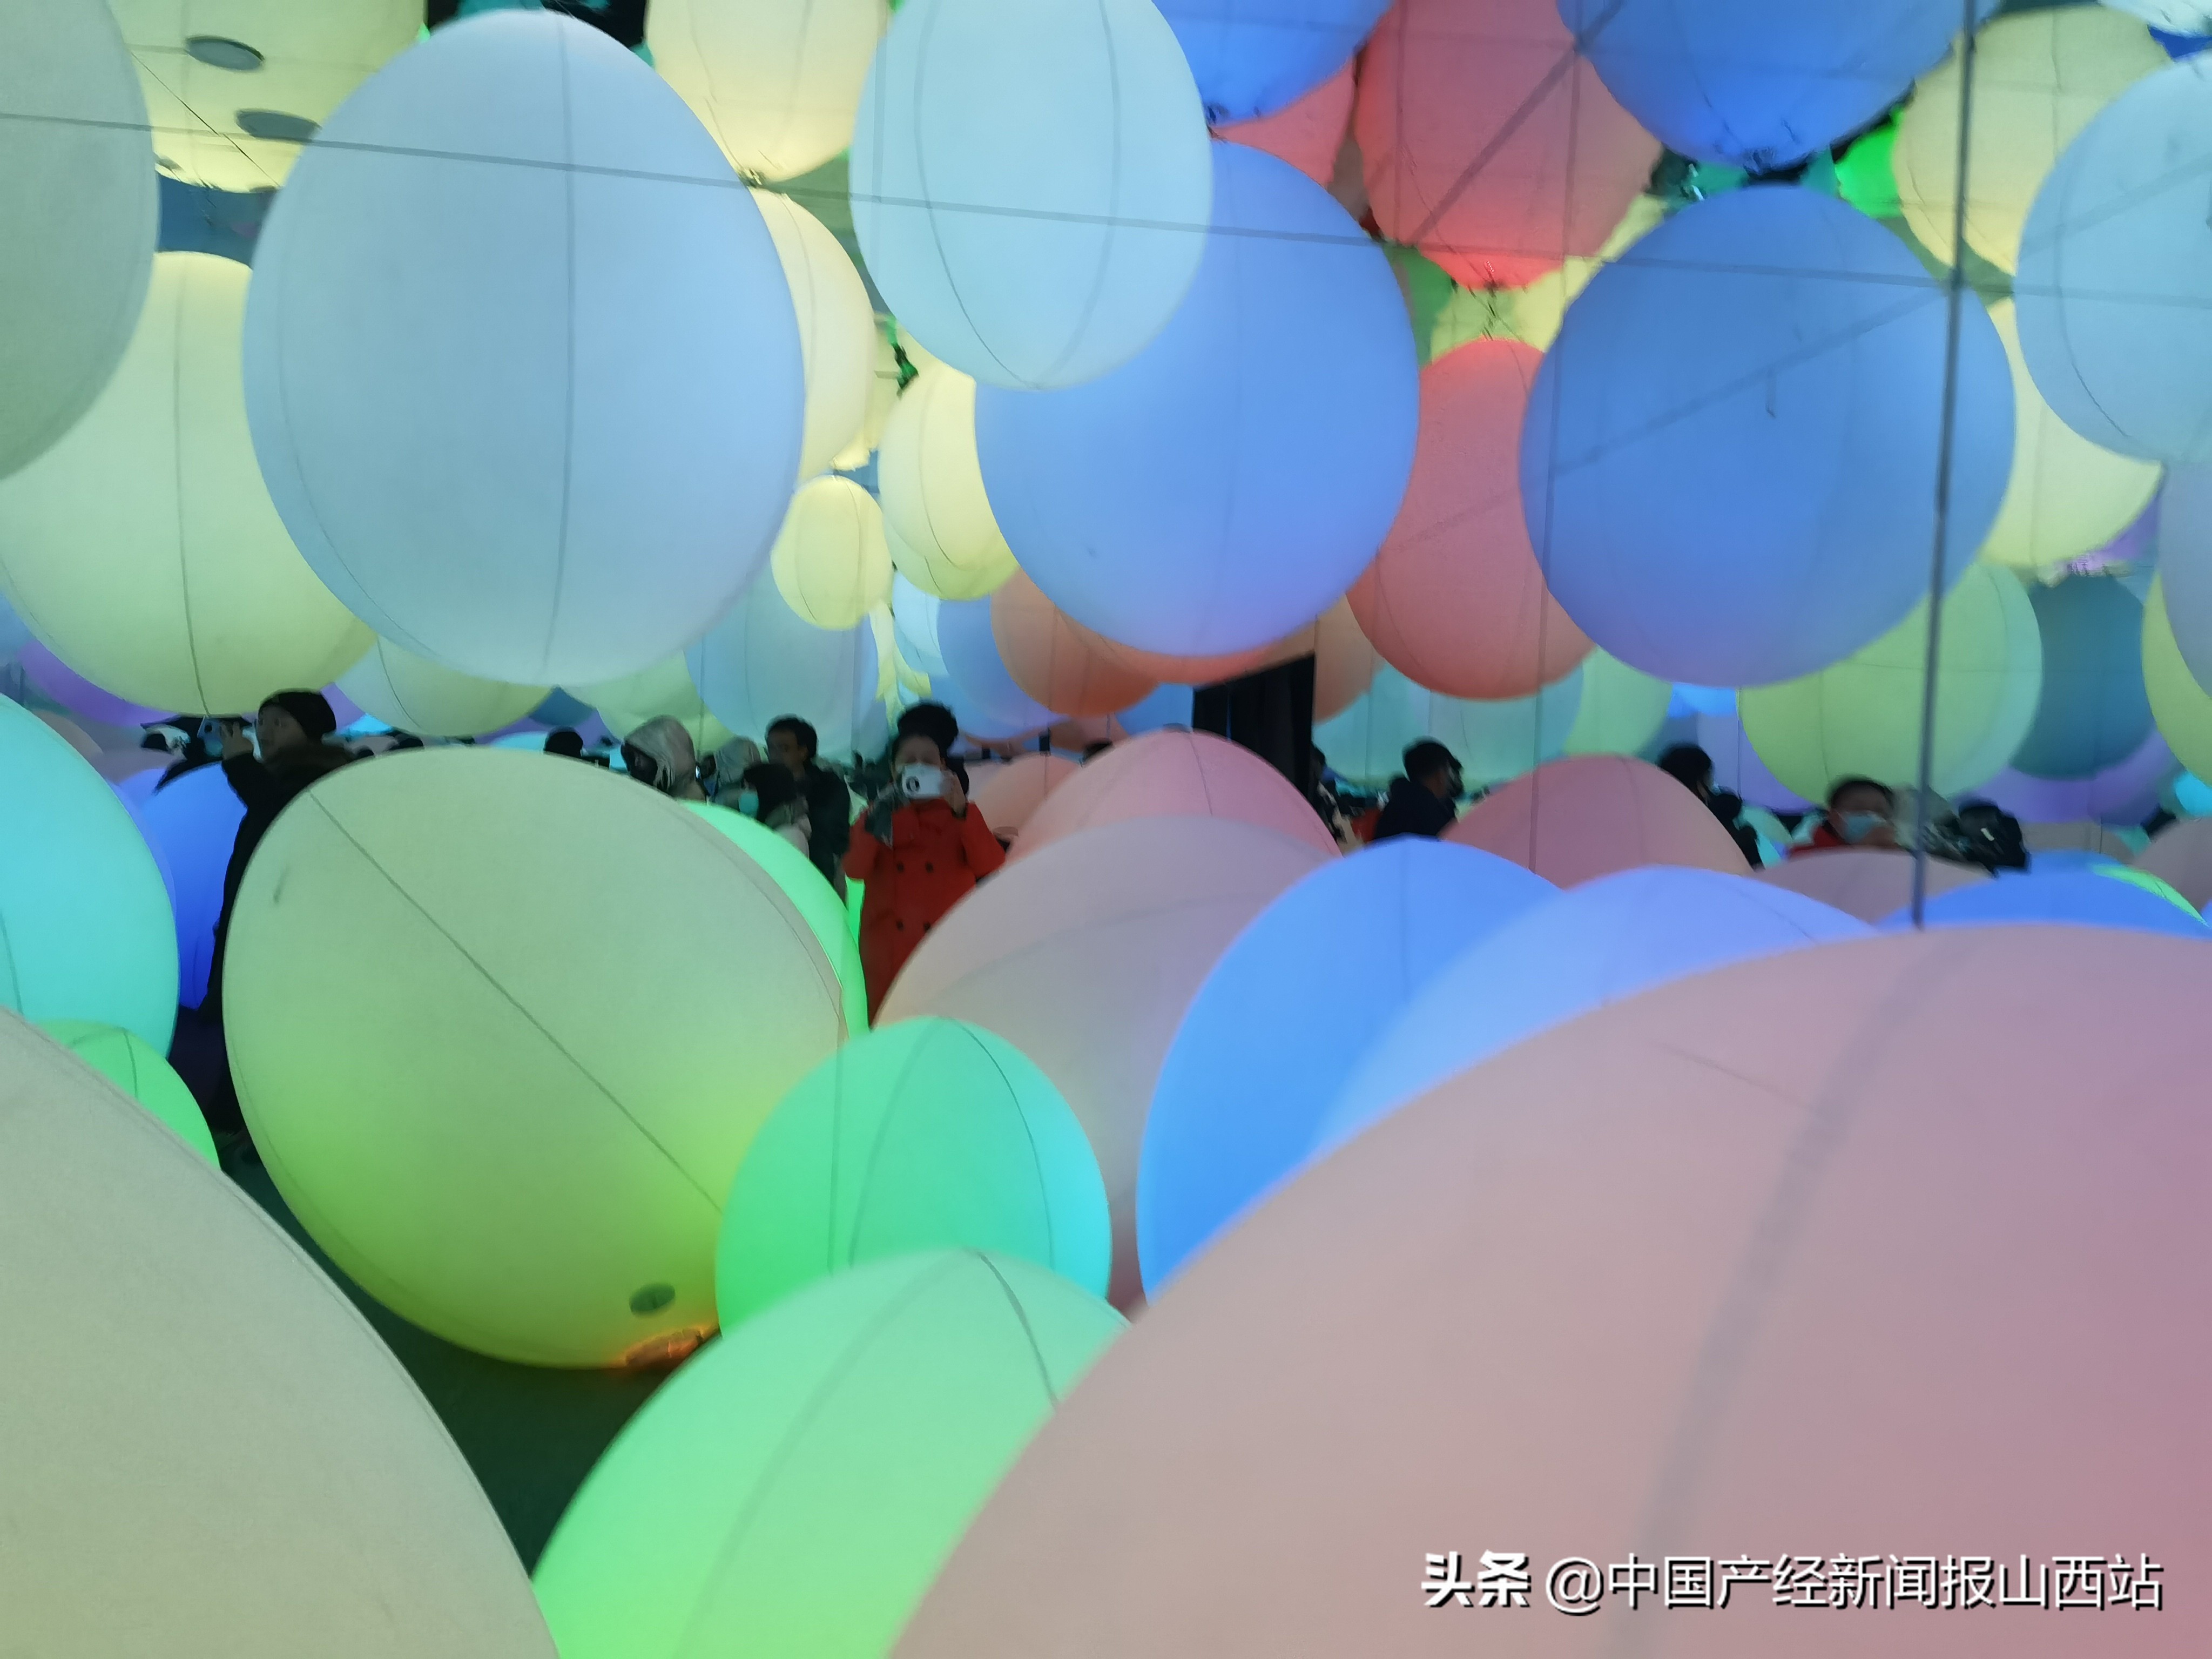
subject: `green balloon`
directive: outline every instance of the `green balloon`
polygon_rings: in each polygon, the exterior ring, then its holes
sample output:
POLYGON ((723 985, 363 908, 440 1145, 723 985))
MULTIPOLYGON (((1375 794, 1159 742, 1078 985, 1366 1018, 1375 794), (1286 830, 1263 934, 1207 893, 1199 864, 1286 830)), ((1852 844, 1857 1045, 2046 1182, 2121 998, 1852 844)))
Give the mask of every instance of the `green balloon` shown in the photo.
POLYGON ((790 842, 757 821, 726 808, 696 802, 684 804, 753 859, 793 902, 822 947, 840 984, 848 1030, 857 1034, 867 1027, 866 993, 855 932, 848 924, 844 903, 811 860, 790 842))
POLYGON ((918 1250, 965 1247, 1032 1260, 1097 1295, 1105 1294, 1111 1260, 1111 1228, 1103 1179, 1091 1146, 1072 1109, 1042 1070, 1002 1037, 964 1022, 928 1017, 895 1024, 851 1041, 792 1087, 749 1146, 724 1207, 716 1257, 716 1307, 726 1331, 812 1280, 868 1261, 918 1250))
POLYGON ((584 1482, 551 1538, 534 1574, 540 1602, 562 1659, 666 1659, 706 1654, 778 1656, 778 1659, 876 1659, 888 1653, 948 1554, 1027 1441, 1124 1323, 1109 1306, 1027 1261, 962 1250, 904 1256, 832 1276, 700 1349, 626 1425, 584 1482))
POLYGON ((54 1019, 40 1022, 40 1029, 94 1070, 102 1074, 173 1131, 210 1165, 220 1166, 216 1146, 197 1102, 186 1085, 164 1058, 141 1037, 121 1028, 77 1019, 54 1019))

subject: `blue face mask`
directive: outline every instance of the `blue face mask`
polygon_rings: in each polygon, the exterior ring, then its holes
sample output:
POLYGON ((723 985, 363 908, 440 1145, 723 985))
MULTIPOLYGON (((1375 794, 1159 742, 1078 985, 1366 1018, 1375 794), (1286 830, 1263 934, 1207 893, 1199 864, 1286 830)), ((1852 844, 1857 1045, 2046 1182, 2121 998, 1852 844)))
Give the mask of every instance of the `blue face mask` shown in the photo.
POLYGON ((760 802, 757 791, 746 789, 738 792, 736 798, 736 808, 741 814, 750 817, 757 815, 760 802))
POLYGON ((1838 832, 1845 842, 1856 844, 1864 841, 1887 821, 1884 814, 1872 812, 1843 814, 1838 832))

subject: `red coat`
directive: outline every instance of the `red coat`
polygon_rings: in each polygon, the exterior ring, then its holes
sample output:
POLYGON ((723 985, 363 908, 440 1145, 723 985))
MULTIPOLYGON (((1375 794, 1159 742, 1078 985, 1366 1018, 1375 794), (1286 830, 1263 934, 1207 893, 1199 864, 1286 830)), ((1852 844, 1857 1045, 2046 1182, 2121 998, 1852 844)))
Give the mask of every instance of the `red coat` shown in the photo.
POLYGON ((929 931, 978 881, 1003 865, 1006 854, 979 810, 971 803, 962 817, 939 799, 899 807, 891 816, 890 845, 878 840, 861 822, 854 825, 843 866, 848 878, 866 884, 859 943, 872 1017, 880 1006, 897 973, 929 931))

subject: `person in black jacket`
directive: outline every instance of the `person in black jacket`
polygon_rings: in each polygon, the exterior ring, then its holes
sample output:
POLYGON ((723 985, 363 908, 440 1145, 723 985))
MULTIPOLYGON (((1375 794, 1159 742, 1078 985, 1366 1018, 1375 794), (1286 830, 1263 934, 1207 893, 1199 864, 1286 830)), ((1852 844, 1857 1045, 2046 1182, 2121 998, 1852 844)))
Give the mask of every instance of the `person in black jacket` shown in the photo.
POLYGON ((1402 755, 1403 775, 1391 781, 1372 839, 1376 843, 1400 836, 1439 836, 1457 818, 1456 799, 1464 787, 1461 764, 1449 749, 1435 739, 1422 739, 1407 747, 1402 755))
MULTIPOLYGON (((842 862, 851 838, 851 799, 843 778, 817 763, 818 733, 810 723, 794 715, 785 715, 770 723, 766 734, 769 761, 789 775, 804 800, 808 825, 808 854, 810 860, 838 890, 842 892, 842 862)), ((763 809, 767 810, 767 791, 763 791, 763 809)))
POLYGON ((1715 764, 1709 753, 1696 744, 1674 744, 1658 757, 1657 765, 1703 801, 1728 830, 1753 871, 1761 867, 1762 860, 1756 830, 1741 820, 1744 805, 1741 796, 1730 792, 1717 792, 1714 787, 1715 764))

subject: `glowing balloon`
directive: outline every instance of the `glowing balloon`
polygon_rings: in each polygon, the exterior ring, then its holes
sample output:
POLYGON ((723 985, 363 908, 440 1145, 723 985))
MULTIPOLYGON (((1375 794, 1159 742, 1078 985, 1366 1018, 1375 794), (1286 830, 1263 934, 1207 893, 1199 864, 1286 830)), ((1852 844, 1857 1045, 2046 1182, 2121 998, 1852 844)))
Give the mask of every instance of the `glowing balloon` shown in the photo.
POLYGON ((1382 657, 1417 684, 1455 697, 1491 700, 1524 697, 1571 672, 1589 651, 1589 641, 1548 592, 1528 533, 1516 459, 1528 389, 1541 359, 1538 351, 1516 342, 1483 339, 1432 360, 1420 374, 1420 433, 1404 501, 1381 549, 1347 596, 1362 630, 1382 657))
POLYGON ((787 1093, 750 1147, 728 1197, 717 1255, 716 1298, 724 1328, 733 1328, 810 1282, 884 1256, 961 1247, 1032 1261, 1097 1297, 1106 1290, 1112 1243, 1104 1188, 1082 1128, 1053 1084, 1013 1046, 976 1025, 925 1018, 859 1036, 825 1060, 787 1093))
POLYGON ((2157 809, 2162 790, 2182 770, 2163 736, 2154 728, 2135 750, 2087 777, 2058 779, 2033 776, 2008 767, 1974 793, 2018 818, 2029 832, 2029 846, 2036 845, 2035 830, 2042 825, 2073 825, 2103 821, 2126 825, 2138 824, 2157 809))
MULTIPOLYGON (((1901 784, 1918 778, 1928 637, 1927 607, 1923 599, 1899 626, 1841 661, 1806 678, 1743 690, 1737 699, 1742 730, 1774 778, 1807 800, 1824 800, 1835 781, 1856 775, 1901 784)), ((1950 796, 1986 782, 2008 762, 2034 720, 2043 680, 2043 648, 2034 607, 2017 577, 2005 569, 1978 562, 1945 599, 1941 624, 1931 779, 1936 793, 1950 796)))
POLYGON ((723 1195, 754 1133, 786 1089, 846 1037, 838 981, 807 923, 762 865, 665 797, 590 766, 501 749, 443 748, 388 756, 333 773, 282 815, 249 866, 228 940, 224 1005, 232 1073, 258 1148, 292 1211, 350 1277, 396 1312, 463 1346, 529 1364, 599 1366, 677 1352, 714 1324, 712 1264, 723 1195), (745 1019, 741 1064, 712 1036, 735 1012, 745 1019))
POLYGON ((1655 740, 1665 721, 1673 689, 1668 683, 1642 673, 1604 653, 1593 649, 1580 665, 1581 693, 1574 723, 1562 744, 1565 754, 1636 754, 1655 740))
POLYGON ((1017 860, 1034 855, 1048 844, 1094 827, 1138 817, 1209 817, 1265 827, 1327 856, 1336 853, 1335 842, 1313 808, 1279 772, 1252 751, 1210 733, 1163 730, 1118 744, 1055 787, 1030 817, 1013 855, 1017 860))
POLYGON ((985 741, 1007 740, 1035 732, 1051 724, 1054 712, 1031 698, 1013 679, 999 650, 993 626, 991 601, 978 599, 943 605, 937 616, 937 642, 945 666, 946 684, 935 690, 958 715, 963 731, 985 741))
POLYGON ((869 63, 888 17, 883 0, 653 0, 646 12, 646 40, 654 67, 684 99, 740 174, 773 179, 793 179, 831 160, 849 143, 869 63))
MULTIPOLYGON (((1560 605, 1598 646, 1646 672, 1708 685, 1750 685, 1796 678, 1828 665, 1898 624, 1927 589, 1945 374, 1947 314, 1938 286, 1897 238, 1854 210, 1808 189, 1766 185, 1712 197, 1682 210, 1589 283, 1538 373, 1522 435, 1520 490, 1536 556, 1560 605), (1724 489, 1711 473, 1718 452, 1733 456, 1724 489)), ((2002 343, 1978 306, 1961 312, 1946 573, 1955 581, 1996 515, 2013 452, 2011 395, 2002 343)))
POLYGON ((709 754, 735 734, 711 713, 693 680, 685 654, 667 657, 648 668, 616 680, 581 684, 573 688, 578 696, 599 709, 608 731, 619 738, 654 718, 666 714, 684 726, 698 755, 709 754))
POLYGON ((300 161, 261 233, 246 323, 246 385, 256 448, 273 499, 308 562, 353 611, 384 636, 459 671, 519 684, 574 683, 631 673, 679 647, 741 592, 765 557, 797 476, 805 400, 801 351, 786 281, 760 212, 679 99, 633 55, 597 30, 560 15, 503 11, 444 27, 350 98, 300 161))
POLYGON ((1578 672, 1571 671, 1568 676, 1527 697, 1486 701, 1456 699, 1409 687, 1416 722, 1427 735, 1444 744, 1460 762, 1468 784, 1484 787, 1523 774, 1561 755, 1578 714, 1582 687, 1578 672))
POLYGON ((1140 701, 1155 689, 1157 682, 1121 664, 1109 642, 1060 611, 1024 573, 1018 571, 988 599, 993 638, 1007 672, 1024 695, 1055 713, 1080 717, 1110 714, 1140 701))
MULTIPOLYGON (((1165 0, 1159 9, 1173 28, 1190 67, 1210 123, 1246 122, 1283 109, 1348 67, 1352 56, 1387 8, 1387 0, 1266 0, 1224 8, 1203 0, 1165 0)), ((1347 75, 1344 101, 1348 109, 1351 89, 1347 75)))
POLYGON ((540 685, 513 685, 464 674, 419 656, 389 641, 376 640, 362 658, 338 678, 337 684, 363 711, 395 729, 425 736, 465 737, 496 731, 527 716, 546 696, 549 688, 540 685))
MULTIPOLYGON (((2015 270, 2021 258, 2023 227, 2039 189, 2074 138, 2120 92, 2170 61, 2141 21, 2096 4, 2016 11, 1996 19, 1978 33, 1967 167, 1966 240, 1972 250, 2006 270, 2015 270)), ((1919 242, 1948 263, 1957 201, 1959 131, 1963 77, 1956 50, 1922 80, 1899 122, 1892 159, 1903 216, 1919 242)))
POLYGON ((930 596, 953 601, 988 595, 1012 575, 1016 563, 993 512, 976 457, 975 381, 957 370, 939 366, 926 369, 903 391, 884 429, 878 457, 878 477, 891 556, 900 573, 930 596))
POLYGON ((1112 1300, 1125 1306, 1140 1293, 1134 1227, 1134 1191, 1144 1123, 1164 1054, 1194 994, 1229 943, 1282 890, 1332 856, 1271 830, 1222 817, 1144 817, 1101 825, 1063 838, 1012 863, 957 906, 930 933, 905 966, 878 1012, 881 1027, 924 1014, 973 1021, 1014 1044, 1036 1063, 1073 1106, 1099 1160, 1115 1224, 1112 1300))
POLYGON ((770 720, 795 714, 817 726, 820 754, 836 757, 850 751, 862 714, 877 692, 878 666, 872 632, 866 625, 832 633, 812 625, 792 610, 772 580, 757 580, 714 628, 684 653, 690 677, 710 710, 731 732, 763 738, 770 720))
POLYGON ((867 490, 848 478, 826 477, 811 480, 797 491, 771 553, 771 571, 775 587, 791 610, 816 629, 840 632, 857 627, 871 611, 890 602, 893 573, 879 506, 867 490))
MULTIPOLYGON (((2015 875, 1959 890, 1930 902, 1925 908, 1926 925, 1931 927, 1960 927, 2051 923, 2169 934, 2212 943, 2212 930, 2194 911, 2141 885, 2090 870, 2069 870, 2049 874, 2015 875)), ((1888 917, 1884 927, 1895 932, 1911 927, 1909 911, 1888 917)))
POLYGON ((2031 598, 2042 637, 2043 680, 2033 720, 2010 760, 2014 768, 2031 775, 2054 779, 2086 778, 2130 754, 2143 740, 2153 726, 2143 671, 2144 606, 2127 589, 2111 578, 2078 577, 2033 591, 2031 598))
POLYGON ((921 0, 897 13, 872 65, 854 131, 850 185, 854 226, 871 276, 893 313, 945 362, 996 386, 1037 387, 1079 384, 1127 362, 1167 323, 1197 270, 1211 196, 1205 118, 1190 70, 1168 24, 1146 0, 921 0))
POLYGON ((216 1148, 194 1096, 162 1055, 135 1034, 118 1028, 82 1020, 58 1019, 40 1023, 45 1032, 118 1087, 172 1131, 210 1165, 220 1167, 216 1148))
POLYGON ((1741 876, 1747 867, 1732 836, 1705 804, 1668 775, 1642 761, 1612 756, 1586 756, 1555 760, 1513 780, 1471 806, 1445 834, 1445 839, 1506 857, 1562 887, 1571 887, 1617 871, 1648 865, 1679 865, 1741 876))
POLYGON ((2138 872, 2161 878, 2199 910, 2212 901, 2212 818, 2179 818, 2161 829, 2136 858, 2134 866, 2138 872))
POLYGON ((1375 1040, 1436 975, 1471 945, 1557 893, 1548 882, 1501 858, 1409 836, 1322 866, 1281 893, 1237 939, 1201 984, 1164 1060, 1145 1127, 1136 1188, 1136 1235, 1146 1291, 1153 1294, 1221 1232, 1304 1162, 1338 1090, 1375 1040), (1312 951, 1325 939, 1332 971, 1311 973, 1312 951))
POLYGON ((1050 792, 1078 772, 1078 763, 1064 756, 1045 753, 1022 754, 985 776, 979 769, 970 769, 974 785, 970 799, 998 835, 1017 840, 1050 792))
POLYGON ((1272 112, 1249 119, 1215 124, 1216 137, 1279 156, 1326 188, 1332 183, 1349 127, 1356 88, 1352 63, 1346 61, 1333 76, 1272 112))
POLYGON ((772 237, 794 308, 805 371, 805 419, 798 477, 804 481, 824 471, 862 434, 874 386, 876 349, 880 338, 866 286, 843 248, 816 217, 787 196, 757 189, 750 193, 772 237))
POLYGON ((2151 557, 2155 562, 2175 642, 2192 676, 2200 684, 2212 678, 2212 467, 2177 467, 2169 472, 2154 506, 2151 557))
MULTIPOLYGON (((1804 853, 1753 874, 1755 881, 1810 898, 1868 923, 1880 922, 1911 900, 1914 856, 1902 850, 1847 848, 1804 853)), ((1927 894, 1932 898, 1962 887, 1988 883, 1990 874, 1974 866, 1930 860, 1926 866, 1927 894)))
POLYGON ((2201 55, 2167 67, 2124 92, 2065 149, 2028 215, 2020 263, 2020 331, 2027 362, 2059 417, 2092 442, 2127 455, 2179 465, 2212 463, 2212 230, 2197 182, 2212 165, 2212 63, 2201 55))
POLYGON ((225 877, 245 808, 221 768, 210 765, 196 769, 155 789, 137 812, 137 821, 172 878, 179 968, 179 1000, 181 1006, 198 1008, 206 994, 214 948, 214 931, 220 916, 225 877))
POLYGON ((1258 647, 1319 617, 1376 555, 1406 488, 1419 413, 1417 361, 1404 307, 1384 256, 1328 193, 1285 162, 1238 145, 1212 145, 1214 231, 1185 301, 1155 340, 1115 371, 1080 386, 1032 394, 988 387, 975 400, 975 443, 998 520, 1023 568, 1062 611, 1104 635, 1151 651, 1198 656, 1258 647))
POLYGON ((2146 694, 2159 732, 2183 767, 2200 776, 2212 775, 2212 698, 2194 678, 2173 638, 2161 577, 2153 584, 2143 616, 2141 651, 2142 672, 2146 694))
POLYGON ((32 637, 15 653, 24 683, 71 713, 94 722, 118 727, 148 725, 175 712, 134 702, 91 683, 57 656, 44 642, 32 637))
POLYGON ((867 1030, 866 986, 856 942, 848 925, 844 902, 805 853, 777 831, 732 809, 701 802, 686 802, 684 806, 744 851, 767 872, 805 921, 839 981, 847 1030, 855 1036, 867 1030))
POLYGON ((938 647, 936 632, 941 599, 915 586, 904 574, 894 571, 892 605, 897 645, 902 659, 931 678, 945 673, 945 665, 938 647))
POLYGON ((624 1427, 562 1515, 536 1571, 536 1589, 563 1659, 673 1659, 697 1650, 818 1656, 885 1655, 948 1551, 1031 1435, 1123 1326, 1107 1306, 1049 1272, 1010 1256, 939 1250, 871 1264, 820 1282, 720 1339, 685 1365, 624 1427))
POLYGON ((178 1005, 178 949, 171 906, 160 869, 126 809, 97 773, 49 726, 10 700, 0 698, 0 1008, 13 1009, 29 1020, 82 1019, 127 1029, 166 1054, 178 1005))

